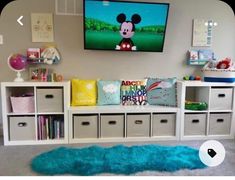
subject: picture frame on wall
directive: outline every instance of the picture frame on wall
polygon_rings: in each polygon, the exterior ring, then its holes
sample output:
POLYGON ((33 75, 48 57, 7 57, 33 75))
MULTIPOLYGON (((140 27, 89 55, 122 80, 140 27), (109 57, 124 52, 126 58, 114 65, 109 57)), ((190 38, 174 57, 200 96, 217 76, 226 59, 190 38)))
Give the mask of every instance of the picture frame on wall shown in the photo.
POLYGON ((197 46, 202 47, 200 46, 210 47, 212 44, 212 20, 197 19, 193 19, 193 33, 192 46, 197 46))
POLYGON ((31 13, 31 24, 32 38, 32 42, 54 42, 54 36, 53 19, 53 14, 51 13, 31 13))
POLYGON ((49 70, 48 68, 34 67, 30 67, 29 70, 29 80, 32 81, 46 81, 47 79, 47 75, 49 74, 49 70))

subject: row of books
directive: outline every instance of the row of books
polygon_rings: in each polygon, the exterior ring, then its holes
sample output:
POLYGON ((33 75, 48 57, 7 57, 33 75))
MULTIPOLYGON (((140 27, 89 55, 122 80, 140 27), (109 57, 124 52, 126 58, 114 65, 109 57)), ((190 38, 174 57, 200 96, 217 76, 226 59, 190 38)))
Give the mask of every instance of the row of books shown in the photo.
POLYGON ((40 115, 42 116, 38 116, 37 122, 38 128, 38 140, 59 139, 64 138, 64 122, 62 116, 50 115, 48 116, 44 115, 40 115))

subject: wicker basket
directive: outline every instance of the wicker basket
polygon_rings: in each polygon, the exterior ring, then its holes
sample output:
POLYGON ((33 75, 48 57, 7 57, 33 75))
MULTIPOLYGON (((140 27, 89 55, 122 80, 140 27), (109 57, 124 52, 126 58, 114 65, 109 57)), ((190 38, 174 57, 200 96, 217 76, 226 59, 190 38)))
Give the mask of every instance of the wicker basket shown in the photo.
POLYGON ((31 97, 10 97, 12 109, 13 113, 33 113, 35 112, 34 101, 34 96, 29 96, 31 97))

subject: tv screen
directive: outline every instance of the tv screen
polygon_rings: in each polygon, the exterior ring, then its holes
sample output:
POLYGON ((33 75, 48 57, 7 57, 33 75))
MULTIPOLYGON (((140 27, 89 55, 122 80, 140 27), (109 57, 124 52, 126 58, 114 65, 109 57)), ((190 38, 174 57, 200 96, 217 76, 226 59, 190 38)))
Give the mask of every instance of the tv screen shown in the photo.
POLYGON ((130 51, 162 52, 163 50, 168 15, 169 7, 169 3, 153 3, 132 1, 94 0, 83 0, 84 8, 84 49, 101 50, 130 51))

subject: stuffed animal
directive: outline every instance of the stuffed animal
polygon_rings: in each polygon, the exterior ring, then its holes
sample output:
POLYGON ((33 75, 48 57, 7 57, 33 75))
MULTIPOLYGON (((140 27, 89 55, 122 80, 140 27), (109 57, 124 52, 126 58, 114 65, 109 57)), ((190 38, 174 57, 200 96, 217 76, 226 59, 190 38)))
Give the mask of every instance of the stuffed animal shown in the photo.
POLYGON ((46 64, 50 64, 49 65, 58 63, 60 60, 60 55, 57 49, 53 47, 48 47, 46 48, 42 51, 41 56, 44 60, 45 65, 46 64))
POLYGON ((232 66, 232 62, 230 58, 226 58, 222 60, 217 63, 216 68, 219 69, 228 69, 232 66))

